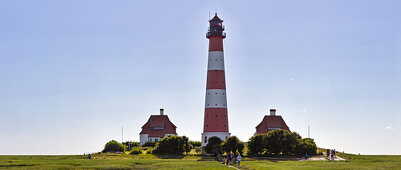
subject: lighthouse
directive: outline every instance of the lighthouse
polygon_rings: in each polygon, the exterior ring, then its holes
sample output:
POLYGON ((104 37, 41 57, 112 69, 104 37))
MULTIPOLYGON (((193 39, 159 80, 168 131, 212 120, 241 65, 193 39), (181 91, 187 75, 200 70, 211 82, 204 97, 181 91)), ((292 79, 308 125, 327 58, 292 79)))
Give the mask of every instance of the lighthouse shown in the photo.
POLYGON ((224 63, 223 40, 226 36, 224 30, 223 21, 218 17, 216 12, 214 17, 209 21, 209 28, 206 36, 209 40, 208 64, 205 101, 204 124, 202 136, 202 146, 206 146, 209 138, 214 136, 218 137, 224 141, 226 139, 230 136, 229 130, 227 104, 226 91, 225 72, 224 63))

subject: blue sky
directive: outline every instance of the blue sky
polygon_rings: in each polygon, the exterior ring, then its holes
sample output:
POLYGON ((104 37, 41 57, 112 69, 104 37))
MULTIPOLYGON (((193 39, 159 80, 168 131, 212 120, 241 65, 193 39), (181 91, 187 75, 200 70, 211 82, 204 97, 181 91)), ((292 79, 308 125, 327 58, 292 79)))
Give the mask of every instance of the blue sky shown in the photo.
POLYGON ((106 142, 113 139, 121 141, 121 127, 124 126, 124 140, 138 140, 141 127, 152 114, 158 114, 158 108, 165 108, 165 112, 176 126, 179 135, 186 135, 192 140, 200 140, 203 124, 207 63, 208 41, 205 37, 208 25, 208 15, 217 12, 224 21, 227 37, 224 42, 230 132, 245 142, 251 137, 257 125, 270 108, 277 108, 277 114, 282 115, 290 129, 307 138, 307 127, 311 126, 311 135, 320 147, 336 148, 341 151, 365 154, 401 154, 401 42, 400 1, 339 1, 128 1, 28 1, 0 1, 0 154, 77 154, 100 151, 106 142))

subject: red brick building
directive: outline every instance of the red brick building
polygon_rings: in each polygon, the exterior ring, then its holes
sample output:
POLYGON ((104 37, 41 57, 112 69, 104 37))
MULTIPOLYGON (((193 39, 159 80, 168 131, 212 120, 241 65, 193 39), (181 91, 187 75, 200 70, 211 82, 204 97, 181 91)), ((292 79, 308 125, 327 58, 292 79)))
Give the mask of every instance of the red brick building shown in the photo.
POLYGON ((288 126, 286 124, 282 117, 278 115, 276 115, 276 109, 270 109, 270 115, 265 115, 265 116, 260 124, 256 126, 256 132, 255 134, 267 133, 272 130, 281 129, 290 131, 288 126))
POLYGON ((142 145, 148 141, 157 142, 162 138, 169 135, 177 135, 176 130, 177 127, 170 121, 167 115, 164 115, 164 109, 160 109, 160 115, 151 115, 147 122, 142 126, 142 130, 140 133, 140 145, 142 145))

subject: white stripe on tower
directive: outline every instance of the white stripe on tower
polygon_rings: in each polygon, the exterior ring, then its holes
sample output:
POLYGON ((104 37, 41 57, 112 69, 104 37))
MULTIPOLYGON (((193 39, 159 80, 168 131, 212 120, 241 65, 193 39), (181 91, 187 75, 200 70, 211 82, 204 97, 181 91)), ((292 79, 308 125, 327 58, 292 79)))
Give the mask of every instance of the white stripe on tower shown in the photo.
POLYGON ((208 70, 224 70, 224 52, 220 51, 210 51, 208 55, 208 70))
POLYGON ((210 90, 206 90, 206 99, 205 108, 227 108, 226 94, 226 90, 222 89, 208 89, 210 90))

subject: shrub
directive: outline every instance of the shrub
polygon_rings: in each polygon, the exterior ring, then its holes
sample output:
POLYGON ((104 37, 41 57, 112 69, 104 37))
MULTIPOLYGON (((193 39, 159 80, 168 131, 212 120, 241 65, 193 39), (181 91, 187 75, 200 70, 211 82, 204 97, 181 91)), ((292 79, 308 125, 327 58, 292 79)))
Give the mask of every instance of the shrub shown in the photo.
POLYGON ((146 152, 146 154, 152 154, 153 153, 153 149, 149 148, 146 152))
POLYGON ((249 154, 253 154, 255 155, 259 154, 265 149, 267 144, 266 143, 266 134, 259 134, 252 136, 249 140, 247 145, 249 154))
POLYGON ((205 147, 205 152, 208 153, 222 153, 222 149, 221 144, 223 141, 218 137, 214 136, 209 138, 208 143, 205 147))
POLYGON ((105 144, 105 147, 103 151, 102 151, 103 153, 108 152, 123 152, 124 150, 124 146, 120 143, 114 140, 113 140, 109 141, 109 142, 105 144))
POLYGON ((285 155, 293 154, 297 143, 297 140, 296 136, 289 131, 279 129, 281 130, 276 130, 270 131, 267 133, 266 140, 267 144, 266 148, 270 154, 278 154, 282 153, 285 155))
POLYGON ((306 138, 302 139, 298 139, 298 142, 296 146, 295 153, 298 156, 303 156, 306 152, 307 154, 312 156, 317 154, 317 147, 313 139, 309 138, 306 138))
POLYGON ((157 142, 148 141, 141 146, 143 147, 155 147, 156 143, 157 142))
POLYGON ((310 155, 316 155, 317 147, 313 139, 306 138, 302 139, 302 137, 297 133, 284 130, 274 130, 269 132, 266 134, 259 134, 255 135, 249 139, 247 146, 250 154, 261 154, 265 149, 269 154, 273 154, 294 155, 301 156, 307 153, 310 155))
POLYGON ((238 142, 238 151, 240 155, 243 155, 243 151, 245 147, 245 146, 244 142, 240 142, 239 144, 238 142))
POLYGON ((130 154, 141 154, 142 152, 141 148, 137 147, 133 148, 132 149, 132 150, 130 154))
POLYGON ((138 142, 129 141, 121 143, 125 146, 126 149, 127 147, 127 150, 130 150, 134 147, 140 147, 140 143, 138 142))
POLYGON ((240 143, 242 143, 236 136, 232 136, 228 138, 221 144, 221 145, 223 149, 226 153, 230 153, 233 152, 233 153, 237 152, 238 148, 240 143))
POLYGON ((158 142, 153 150, 153 153, 161 155, 181 155, 185 152, 186 153, 190 152, 191 149, 188 138, 184 136, 180 137, 181 136, 168 136, 163 138, 158 142))
POLYGON ((199 141, 189 141, 190 144, 194 147, 201 147, 201 142, 199 141))

